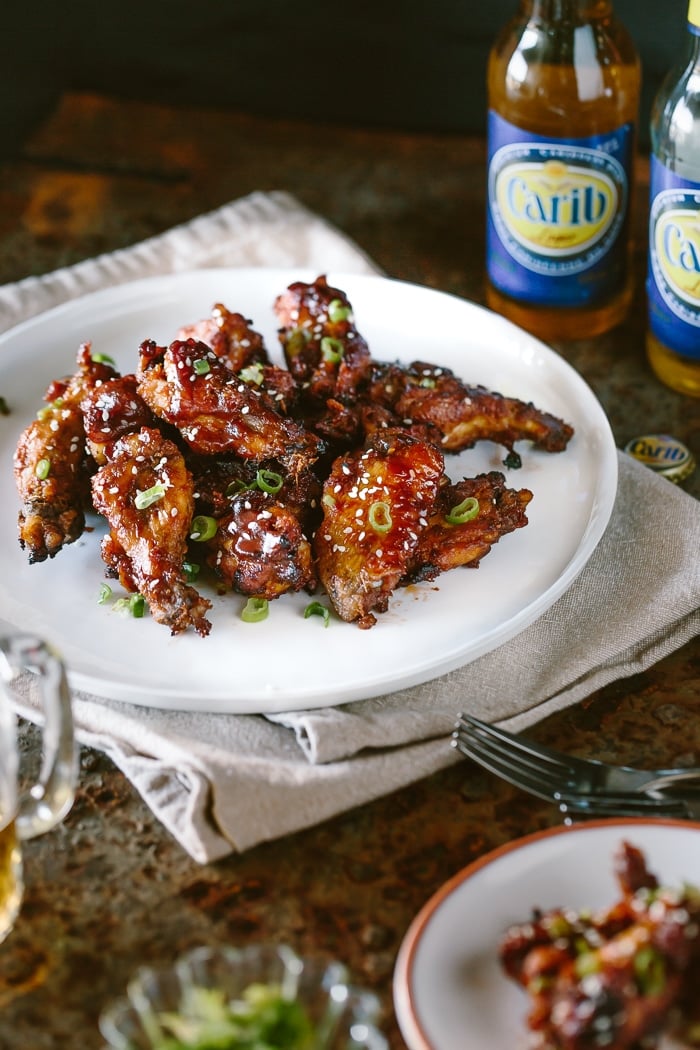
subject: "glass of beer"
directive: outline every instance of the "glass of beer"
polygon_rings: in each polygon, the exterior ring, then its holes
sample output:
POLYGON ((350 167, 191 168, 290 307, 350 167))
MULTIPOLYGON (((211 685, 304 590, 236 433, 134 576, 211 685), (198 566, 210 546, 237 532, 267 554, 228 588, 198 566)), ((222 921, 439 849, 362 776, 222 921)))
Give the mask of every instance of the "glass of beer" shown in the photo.
POLYGON ((21 842, 46 832, 64 818, 72 805, 76 780, 76 758, 70 694, 62 660, 42 641, 32 635, 16 635, 0 636, 0 676, 2 687, 0 694, 0 943, 10 932, 19 910, 23 889, 21 842), (41 766, 33 784, 19 787, 20 767, 16 737, 16 721, 12 705, 13 683, 17 677, 29 671, 28 684, 39 692, 43 711, 43 752, 41 766))

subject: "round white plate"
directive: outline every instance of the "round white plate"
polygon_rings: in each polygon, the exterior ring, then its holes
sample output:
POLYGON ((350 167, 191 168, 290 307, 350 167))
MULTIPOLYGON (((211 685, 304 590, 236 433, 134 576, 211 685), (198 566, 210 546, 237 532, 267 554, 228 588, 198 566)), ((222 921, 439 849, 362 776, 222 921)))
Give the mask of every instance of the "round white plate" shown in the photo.
MULTIPOLYGON (((528 626, 568 588, 592 553, 609 521, 617 486, 617 455, 607 418, 591 390, 563 358, 499 316, 456 297, 390 279, 329 273, 328 281, 349 293, 357 323, 376 360, 424 360, 448 366, 464 379, 533 403, 574 425, 576 433, 565 453, 551 455, 522 444, 523 469, 506 471, 510 486, 531 488, 535 496, 528 509, 529 526, 503 538, 477 570, 453 571, 433 582, 401 591, 369 632, 333 619, 326 630, 320 617, 303 618, 308 595, 287 595, 271 604, 269 618, 251 625, 239 619, 243 600, 236 595, 214 596, 211 636, 204 639, 191 632, 175 637, 149 618, 132 619, 96 603, 104 572, 99 551, 102 522, 49 562, 30 566, 17 541, 17 500, 11 459, 20 431, 34 417, 48 382, 73 371, 79 343, 91 340, 94 351, 111 355, 123 373, 136 369, 138 345, 147 337, 167 345, 180 326, 207 316, 216 301, 244 314, 264 337, 272 358, 281 361, 272 306, 276 296, 295 280, 313 280, 318 274, 299 270, 229 269, 181 273, 134 282, 85 296, 23 323, 0 338, 0 391, 13 411, 0 419, 0 617, 15 626, 37 632, 62 651, 73 685, 98 695, 172 709, 270 713, 299 708, 321 707, 381 694, 427 680, 486 653, 528 626)), ((446 461, 453 479, 502 468, 504 450, 488 442, 446 461)))
MULTIPOLYGON (((394 974, 394 1002, 399 1025, 409 1050, 517 1050, 527 1045, 526 1030, 527 998, 525 992, 503 974, 498 957, 499 940, 511 924, 527 921, 536 906, 544 910, 564 906, 594 909, 612 904, 621 894, 613 873, 613 856, 623 839, 643 850, 650 868, 664 884, 679 887, 688 882, 697 883, 700 869, 700 822, 646 821, 632 818, 597 821, 570 827, 561 826, 514 841, 482 857, 450 880, 430 899, 411 924, 400 949, 394 974)), ((667 1050, 676 1046, 669 1039, 661 1045, 667 1050)))

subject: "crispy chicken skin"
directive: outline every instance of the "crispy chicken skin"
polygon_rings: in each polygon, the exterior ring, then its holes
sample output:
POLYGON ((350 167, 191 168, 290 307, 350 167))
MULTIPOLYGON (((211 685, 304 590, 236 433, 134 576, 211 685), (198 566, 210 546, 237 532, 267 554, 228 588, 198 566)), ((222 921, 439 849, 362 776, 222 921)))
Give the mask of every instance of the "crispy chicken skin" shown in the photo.
POLYGON ((502 536, 527 525, 526 508, 533 496, 528 489, 507 489, 504 475, 496 470, 453 484, 445 477, 426 527, 421 533, 418 544, 402 583, 432 580, 440 574, 460 566, 476 567, 502 536), (466 507, 474 516, 463 522, 459 520, 459 507, 466 507), (456 508, 457 512, 454 522, 450 520, 456 508))
POLYGON ((140 370, 138 374, 138 392, 157 417, 175 425, 193 452, 208 455, 226 453, 253 460, 279 459, 292 473, 315 461, 323 450, 323 443, 302 425, 272 409, 255 386, 236 378, 204 343, 189 339, 171 343, 168 348, 159 347, 150 339, 141 344, 140 370))
POLYGON ((660 887, 655 877, 647 871, 643 854, 628 842, 623 842, 614 862, 622 896, 607 910, 597 914, 564 908, 535 913, 531 921, 508 929, 500 946, 500 959, 507 975, 526 989, 530 998, 528 1024, 536 1050, 630 1050, 653 1049, 674 1005, 697 1006, 697 982, 700 971, 700 892, 691 887, 675 890, 660 887))
POLYGON ((413 362, 408 368, 395 364, 376 367, 367 400, 390 411, 410 432, 416 432, 427 439, 436 440, 445 452, 454 453, 473 447, 478 441, 491 440, 509 449, 508 466, 520 466, 520 457, 514 451, 515 442, 528 439, 537 448, 550 453, 563 451, 574 433, 572 427, 551 414, 541 411, 530 403, 506 397, 480 386, 465 384, 448 369, 423 362, 413 362))
POLYGON ((40 562, 53 557, 65 545, 78 540, 85 527, 84 511, 89 504, 90 474, 94 467, 86 453, 81 401, 89 391, 115 374, 112 366, 93 360, 90 343, 80 345, 77 360, 78 369, 72 377, 51 383, 45 394, 46 405, 20 436, 14 455, 14 474, 21 505, 18 520, 20 546, 27 550, 30 562, 40 562))
POLYGON ((364 450, 349 453, 337 459, 324 486, 323 497, 324 517, 314 537, 319 576, 339 616, 346 621, 356 621, 360 627, 367 628, 375 623, 374 611, 385 612, 392 593, 408 570, 422 530, 426 525, 436 499, 444 467, 443 457, 435 446, 415 439, 396 429, 374 434, 364 450))
POLYGON ((139 592, 145 599, 155 620, 169 627, 172 634, 177 634, 191 627, 202 636, 209 634, 210 624, 205 615, 211 604, 185 581, 183 565, 186 557, 194 506, 192 479, 178 448, 155 429, 145 427, 119 438, 111 448, 109 461, 99 469, 92 480, 93 499, 96 510, 107 518, 111 532, 103 543, 103 556, 110 576, 118 576, 125 589, 139 592))
POLYGON ((229 311, 222 303, 216 303, 213 307, 210 317, 180 328, 177 334, 177 339, 183 341, 190 339, 203 342, 208 345, 221 360, 235 373, 255 363, 268 363, 268 356, 262 336, 251 327, 252 322, 239 313, 229 311))

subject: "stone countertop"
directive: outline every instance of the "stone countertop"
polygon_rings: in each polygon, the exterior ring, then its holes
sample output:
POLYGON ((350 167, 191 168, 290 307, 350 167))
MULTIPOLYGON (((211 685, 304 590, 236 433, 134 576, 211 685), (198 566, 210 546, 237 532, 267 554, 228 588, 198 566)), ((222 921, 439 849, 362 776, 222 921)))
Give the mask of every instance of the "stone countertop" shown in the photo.
MULTIPOLYGON (((73 808, 62 827, 25 845, 26 893, 20 920, 0 951, 0 1050, 97 1050, 102 1044, 96 1022, 100 1010, 123 989, 138 964, 168 964, 176 954, 200 944, 284 941, 300 951, 322 951, 345 960, 357 982, 379 993, 391 1050, 404 1046, 392 1013, 391 980, 398 947, 415 913, 444 881, 494 846, 560 822, 555 807, 527 796, 465 762, 324 824, 202 868, 189 858, 151 814, 124 776, 102 754, 83 748, 79 789, 73 808)), ((483 302, 484 142, 453 135, 421 135, 264 120, 218 111, 190 110, 70 94, 18 154, 0 165, 0 282, 16 280, 135 242, 255 190, 285 189, 353 237, 390 276, 417 282, 483 302)), ((536 725, 534 738, 583 754, 648 766, 700 760, 700 646, 697 640, 645 672, 608 686, 585 701, 536 725)), ((608 335, 559 348, 590 384, 606 410, 619 446, 640 433, 665 432, 682 439, 700 459, 700 415, 695 402, 665 389, 653 378, 645 361, 643 296, 646 163, 640 159, 636 218, 638 294, 628 322, 608 335)), ((28 756, 37 752, 37 730, 22 724, 21 743, 28 756)), ((700 496, 700 470, 684 486, 695 497, 700 496)))

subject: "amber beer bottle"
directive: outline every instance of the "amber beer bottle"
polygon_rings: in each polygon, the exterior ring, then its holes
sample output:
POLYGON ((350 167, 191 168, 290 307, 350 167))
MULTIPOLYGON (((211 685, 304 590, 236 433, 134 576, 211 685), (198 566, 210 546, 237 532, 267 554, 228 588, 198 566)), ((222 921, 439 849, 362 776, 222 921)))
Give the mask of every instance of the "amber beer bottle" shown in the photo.
POLYGON ((688 12, 688 47, 682 63, 670 72, 660 89, 652 109, 651 124, 649 257, 647 286, 649 319, 647 339, 647 352, 650 363, 657 376, 670 388, 700 397, 700 0, 690 0, 688 12))
POLYGON ((610 0, 521 0, 514 16, 495 39, 488 61, 488 107, 487 305, 542 338, 553 341, 583 338, 608 330, 625 318, 633 293, 630 229, 630 208, 641 73, 636 46, 613 12, 610 0))

